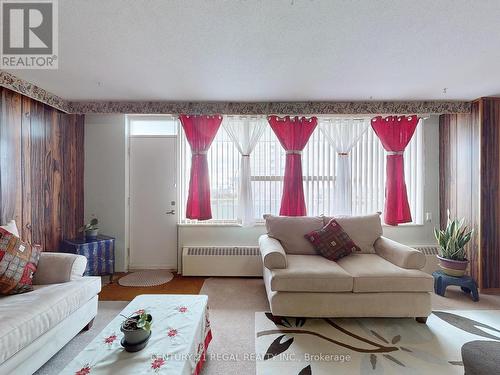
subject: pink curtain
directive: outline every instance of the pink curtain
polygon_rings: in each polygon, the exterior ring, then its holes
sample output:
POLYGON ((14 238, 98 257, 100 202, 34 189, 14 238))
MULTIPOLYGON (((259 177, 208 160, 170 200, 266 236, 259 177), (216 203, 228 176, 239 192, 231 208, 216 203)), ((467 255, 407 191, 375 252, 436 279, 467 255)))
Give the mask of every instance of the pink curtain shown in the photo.
POLYGON ((186 217, 190 219, 207 220, 212 218, 210 196, 210 186, 207 156, 207 152, 222 122, 222 115, 206 116, 180 115, 180 120, 191 148, 192 154, 192 159, 190 177, 188 198, 186 212, 186 217))
POLYGON ((372 119, 371 122, 372 127, 387 152, 387 157, 386 172, 387 178, 386 185, 385 216, 384 220, 386 224, 395 225, 412 221, 407 195, 404 173, 404 163, 403 154, 406 147, 413 135, 419 120, 418 116, 413 115, 411 116, 389 116, 385 118, 379 116, 372 119))
POLYGON ((270 116, 268 119, 270 125, 286 152, 286 161, 284 179, 283 192, 281 204, 280 215, 287 216, 306 216, 306 209, 303 188, 303 181, 301 161, 301 154, 311 135, 317 125, 317 118, 313 117, 309 119, 296 117, 290 118, 289 116, 282 118, 275 116, 270 116))

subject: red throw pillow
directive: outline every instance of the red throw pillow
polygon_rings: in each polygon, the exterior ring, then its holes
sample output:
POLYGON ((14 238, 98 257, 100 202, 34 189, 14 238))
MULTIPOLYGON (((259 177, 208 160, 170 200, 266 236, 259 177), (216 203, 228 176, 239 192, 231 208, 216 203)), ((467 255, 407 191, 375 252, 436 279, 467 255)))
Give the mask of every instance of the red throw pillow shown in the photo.
POLYGON ((312 231, 306 234, 305 238, 311 242, 319 254, 330 260, 335 261, 350 254, 354 251, 362 251, 352 240, 336 220, 332 219, 321 229, 312 231))
POLYGON ((0 295, 6 295, 23 293, 33 290, 32 283, 33 274, 35 273, 39 259, 41 250, 38 246, 31 245, 24 242, 13 234, 0 227, 0 295))

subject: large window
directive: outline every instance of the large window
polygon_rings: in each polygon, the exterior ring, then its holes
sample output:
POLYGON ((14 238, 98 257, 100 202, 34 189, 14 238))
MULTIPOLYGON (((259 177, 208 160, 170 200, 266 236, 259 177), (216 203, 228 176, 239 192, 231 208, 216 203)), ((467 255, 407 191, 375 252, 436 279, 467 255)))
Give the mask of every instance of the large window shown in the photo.
MULTIPOLYGON (((385 182, 385 152, 370 126, 350 152, 352 192, 352 210, 354 215, 373 213, 384 209, 385 182)), ((238 206, 240 155, 224 128, 221 126, 207 155, 210 173, 212 214, 214 219, 202 223, 238 223, 238 206)), ((308 215, 335 215, 334 195, 336 170, 336 153, 318 127, 313 133, 302 154, 304 192, 308 215)), ((285 161, 285 152, 269 125, 265 131, 251 155, 253 202, 256 219, 262 222, 262 215, 267 213, 278 214, 280 209, 285 161)), ((423 224, 423 127, 420 123, 405 153, 405 175, 408 192, 408 196, 414 224, 423 224)), ((184 211, 187 199, 191 154, 183 132, 180 133, 181 206, 184 211)), ((184 223, 198 222, 186 219, 183 211, 181 218, 184 223)), ((369 117, 355 120, 370 122, 369 117)))

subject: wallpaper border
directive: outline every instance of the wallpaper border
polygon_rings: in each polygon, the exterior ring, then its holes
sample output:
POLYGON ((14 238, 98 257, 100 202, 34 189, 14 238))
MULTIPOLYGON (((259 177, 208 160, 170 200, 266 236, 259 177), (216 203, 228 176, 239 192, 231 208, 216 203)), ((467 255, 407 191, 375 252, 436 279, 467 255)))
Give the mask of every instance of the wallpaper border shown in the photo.
POLYGON ((366 102, 362 101, 348 102, 138 102, 100 101, 90 102, 70 102, 70 108, 76 113, 104 113, 151 114, 176 114, 180 113, 197 114, 211 114, 244 115, 271 114, 310 115, 333 114, 436 114, 461 113, 471 113, 471 103, 459 101, 403 101, 399 102, 383 101, 366 102))
POLYGON ((0 86, 4 87, 11 90, 19 93, 37 101, 41 102, 66 113, 71 113, 71 109, 68 101, 65 100, 56 95, 49 92, 29 82, 4 71, 0 71, 0 86))
POLYGON ((471 102, 465 101, 384 101, 308 102, 195 102, 139 101, 68 101, 12 74, 0 70, 0 86, 5 87, 67 113, 88 114, 111 114, 115 113, 130 114, 177 114, 181 113, 200 114, 255 115, 268 114, 289 115, 364 114, 436 114, 471 113, 471 102))

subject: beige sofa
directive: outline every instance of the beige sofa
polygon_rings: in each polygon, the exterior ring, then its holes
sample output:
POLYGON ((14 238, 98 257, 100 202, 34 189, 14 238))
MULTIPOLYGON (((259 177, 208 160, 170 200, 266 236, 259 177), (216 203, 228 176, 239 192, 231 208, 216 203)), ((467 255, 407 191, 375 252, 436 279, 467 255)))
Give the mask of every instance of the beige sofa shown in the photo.
POLYGON ((34 291, 22 294, 0 297, 0 366, 0 375, 9 374, 23 375, 33 373, 55 354, 86 326, 92 322, 97 313, 98 294, 101 289, 101 281, 99 277, 82 277, 87 261, 83 256, 70 254, 43 252, 40 258, 37 271, 34 277, 34 291))
POLYGON ((269 233, 260 237, 259 243, 264 265, 263 277, 271 310, 274 315, 281 316, 310 317, 413 317, 424 323, 431 312, 431 302, 430 293, 433 289, 433 278, 420 270, 425 264, 425 257, 421 252, 386 238, 382 236, 382 229, 379 214, 355 217, 339 217, 337 220, 354 242, 361 248, 362 252, 350 255, 335 262, 329 260, 317 254, 312 246, 303 236, 311 230, 319 229, 331 219, 326 217, 288 217, 266 216, 266 225, 269 233))

